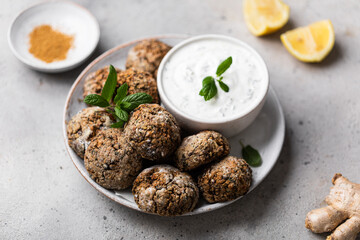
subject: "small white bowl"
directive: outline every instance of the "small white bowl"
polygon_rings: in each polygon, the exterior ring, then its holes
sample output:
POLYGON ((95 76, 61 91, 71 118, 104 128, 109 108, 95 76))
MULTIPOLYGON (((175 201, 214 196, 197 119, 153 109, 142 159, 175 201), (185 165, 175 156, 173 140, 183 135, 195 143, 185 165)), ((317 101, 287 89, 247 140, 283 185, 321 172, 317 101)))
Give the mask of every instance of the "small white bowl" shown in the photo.
POLYGON ((8 34, 8 41, 11 49, 16 57, 25 64, 31 68, 39 71, 48 72, 61 72, 69 70, 83 63, 95 50, 100 38, 100 30, 99 25, 96 19, 88 10, 77 4, 66 1, 50 1, 35 5, 23 11, 15 18, 10 27, 8 34), (29 51, 29 33, 37 26, 46 24, 50 25, 55 29, 67 34, 75 36, 73 46, 69 51, 65 60, 48 63, 42 61, 34 57, 29 51))
POLYGON ((264 105, 269 86, 269 77, 267 68, 265 63, 261 56, 251 47, 245 43, 237 39, 231 37, 220 35, 212 35, 202 35, 185 40, 174 47, 169 51, 160 64, 157 77, 157 84, 160 97, 164 107, 174 115, 182 127, 192 132, 196 132, 209 129, 218 131, 227 137, 231 137, 236 135, 249 126, 255 119, 264 105), (260 97, 256 100, 248 110, 242 113, 231 115, 233 116, 221 120, 211 119, 204 120, 191 116, 183 111, 177 106, 175 106, 169 98, 165 90, 163 80, 163 72, 166 67, 165 66, 167 62, 173 55, 177 54, 178 50, 196 41, 200 41, 205 39, 229 41, 238 45, 248 50, 261 66, 260 70, 264 71, 263 74, 264 78, 265 90, 260 93, 260 97))

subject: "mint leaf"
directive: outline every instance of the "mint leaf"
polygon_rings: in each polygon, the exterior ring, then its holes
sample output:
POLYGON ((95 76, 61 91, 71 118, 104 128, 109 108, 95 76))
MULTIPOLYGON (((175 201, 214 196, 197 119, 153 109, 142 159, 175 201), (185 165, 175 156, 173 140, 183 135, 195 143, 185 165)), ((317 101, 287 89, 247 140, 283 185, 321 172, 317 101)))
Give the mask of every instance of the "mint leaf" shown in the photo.
POLYGON ((134 93, 136 94, 129 95, 125 97, 122 101, 125 102, 127 102, 139 105, 141 104, 150 103, 153 101, 153 98, 149 95, 145 93, 134 93))
POLYGON ((205 87, 205 86, 213 83, 214 82, 214 78, 212 76, 208 76, 204 78, 202 82, 202 86, 205 87))
POLYGON ((129 112, 133 110, 140 105, 137 104, 135 103, 124 102, 124 101, 120 103, 120 107, 125 110, 129 112))
POLYGON ((228 85, 227 85, 223 82, 220 80, 218 80, 219 85, 223 91, 228 92, 229 92, 229 88, 228 85))
POLYGON ((210 85, 210 88, 208 92, 204 97, 205 101, 207 101, 214 97, 217 93, 217 88, 215 84, 215 82, 212 82, 214 83, 210 85))
POLYGON ((207 101, 214 97, 217 93, 217 87, 216 87, 214 78, 210 76, 203 78, 202 86, 203 86, 199 93, 199 95, 204 97, 205 101, 207 101))
POLYGON ((128 86, 125 82, 124 84, 120 86, 117 90, 117 93, 114 99, 114 101, 117 105, 118 102, 120 102, 126 97, 128 89, 128 86))
POLYGON ((101 107, 105 107, 109 106, 109 102, 106 99, 99 95, 95 94, 90 94, 85 97, 84 102, 90 105, 98 106, 101 107))
POLYGON ((101 96, 109 102, 112 98, 117 84, 117 73, 115 69, 111 64, 109 68, 109 73, 106 81, 102 90, 101 95, 101 96))
POLYGON ((212 83, 214 82, 214 78, 210 76, 208 76, 204 78, 202 82, 202 88, 199 93, 200 96, 204 96, 208 94, 210 90, 212 83))
POLYGON ((115 113, 118 118, 123 121, 126 122, 128 121, 129 115, 127 112, 117 106, 115 108, 115 113))
POLYGON ((113 128, 122 128, 124 126, 124 122, 120 120, 120 121, 117 122, 112 124, 110 127, 113 128))
POLYGON ((244 159, 249 165, 253 167, 257 167, 261 165, 262 164, 262 160, 261 156, 258 151, 251 146, 250 145, 244 146, 241 141, 240 143, 242 146, 242 155, 244 159))
POLYGON ((229 57, 221 63, 220 64, 217 69, 216 74, 219 77, 220 76, 231 66, 232 62, 232 58, 231 56, 229 57))

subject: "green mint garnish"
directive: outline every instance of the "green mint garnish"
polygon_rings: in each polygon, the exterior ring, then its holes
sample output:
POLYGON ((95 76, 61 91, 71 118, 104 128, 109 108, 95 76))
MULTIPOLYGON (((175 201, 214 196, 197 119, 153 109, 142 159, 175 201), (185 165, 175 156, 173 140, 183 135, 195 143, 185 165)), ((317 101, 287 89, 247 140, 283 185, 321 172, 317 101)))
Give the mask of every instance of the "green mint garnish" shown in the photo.
POLYGON ((262 163, 262 159, 260 154, 256 149, 249 145, 245 146, 244 145, 240 140, 239 142, 242 147, 242 155, 244 159, 249 165, 253 167, 257 167, 261 165, 262 163))
POLYGON ((99 95, 95 94, 90 94, 85 97, 84 102, 86 102, 88 104, 97 106, 101 107, 105 107, 109 106, 109 102, 106 99, 99 95))
POLYGON ((124 110, 117 106, 115 108, 115 115, 121 120, 125 122, 127 122, 129 117, 129 116, 128 112, 124 110))
MULTIPOLYGON (((203 79, 202 84, 202 89, 200 90, 199 95, 204 97, 205 101, 207 101, 216 96, 217 92, 217 87, 215 82, 215 78, 211 76, 208 76, 203 79)), ((221 89, 226 92, 229 92, 229 86, 223 82, 223 78, 222 74, 231 66, 232 62, 232 57, 230 56, 219 65, 216 72, 216 77, 217 77, 216 81, 218 82, 221 89)))
POLYGON ((137 104, 139 105, 145 102, 152 102, 153 100, 151 96, 145 93, 134 93, 136 94, 129 95, 123 98, 122 100, 123 102, 127 102, 137 104))
POLYGON ((135 109, 138 105, 138 104, 127 102, 121 102, 119 106, 123 109, 129 112, 135 109))
POLYGON ((128 85, 125 83, 118 88, 116 92, 116 95, 112 101, 116 88, 117 82, 117 73, 114 67, 110 64, 109 70, 109 74, 102 90, 101 95, 93 94, 87 95, 83 101, 88 104, 105 108, 108 113, 112 114, 117 121, 110 126, 113 128, 122 128, 129 118, 129 113, 141 104, 150 103, 153 101, 153 98, 149 95, 145 93, 138 93, 127 95, 128 91, 128 85))
POLYGON ((223 82, 220 80, 218 80, 219 85, 223 91, 228 92, 229 92, 229 88, 228 85, 227 85, 223 82))
POLYGON ((118 102, 123 100, 126 97, 128 89, 128 86, 125 82, 124 84, 120 86, 117 90, 117 93, 114 99, 114 102, 118 102))
POLYGON ((219 65, 216 72, 217 77, 219 77, 231 66, 232 62, 232 57, 230 56, 219 65))
POLYGON ((122 128, 124 126, 124 122, 120 120, 120 121, 117 122, 112 124, 111 127, 112 128, 122 128))
POLYGON ((101 96, 109 102, 112 98, 117 84, 117 73, 115 69, 111 64, 109 68, 109 73, 106 81, 102 90, 101 95, 101 96))
POLYGON ((205 101, 207 101, 214 97, 217 93, 217 87, 216 87, 214 78, 210 76, 207 76, 209 77, 204 78, 202 84, 203 87, 199 93, 199 95, 204 97, 205 101))

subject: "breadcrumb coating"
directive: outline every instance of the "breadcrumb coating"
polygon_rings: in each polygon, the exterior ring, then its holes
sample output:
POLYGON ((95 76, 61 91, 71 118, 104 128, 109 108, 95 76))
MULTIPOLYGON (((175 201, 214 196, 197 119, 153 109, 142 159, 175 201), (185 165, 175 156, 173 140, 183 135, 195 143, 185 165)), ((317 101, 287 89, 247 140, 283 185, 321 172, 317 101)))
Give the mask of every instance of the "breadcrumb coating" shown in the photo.
POLYGON ((157 70, 159 66, 161 61, 166 54, 171 48, 170 46, 158 40, 154 39, 149 39, 151 40, 146 40, 142 41, 135 46, 129 51, 126 63, 126 68, 134 68, 140 70, 146 71, 153 75, 156 80, 157 70))
POLYGON ((124 132, 131 146, 136 149, 143 158, 154 161, 157 160, 165 159, 173 153, 179 145, 181 140, 180 129, 174 117, 166 110, 158 104, 142 104, 131 113, 129 120, 125 126, 124 132))
POLYGON ((217 132, 213 131, 202 131, 197 134, 184 138, 179 148, 176 150, 174 159, 176 167, 183 171, 187 171, 192 170, 210 162, 218 160, 228 155, 230 150, 230 146, 228 140, 224 136, 217 132))
POLYGON ((91 108, 86 108, 81 111, 71 118, 67 125, 67 133, 69 146, 82 158, 84 157, 84 153, 90 142, 96 135, 100 130, 109 128, 111 124, 115 122, 115 120, 112 115, 105 111, 104 109, 96 107, 89 107, 91 108))
POLYGON ((84 164, 92 179, 105 188, 109 189, 120 190, 130 187, 133 181, 142 169, 142 160, 140 155, 130 146, 125 138, 124 138, 122 130, 117 128, 112 128, 100 131, 96 137, 91 142, 85 153, 84 164))
POLYGON ((183 214, 192 211, 195 207, 198 201, 199 193, 197 186, 189 174, 180 171, 172 166, 166 165, 157 165, 146 169, 141 172, 134 182, 132 191, 134 196, 135 201, 140 209, 146 212, 153 213, 163 216, 174 216, 183 214))
POLYGON ((213 164, 208 167, 199 175, 198 180, 198 186, 202 195, 207 202, 211 203, 218 202, 222 202, 232 200, 247 193, 250 187, 252 180, 252 171, 251 169, 245 160, 233 156, 229 156, 218 162, 213 164))

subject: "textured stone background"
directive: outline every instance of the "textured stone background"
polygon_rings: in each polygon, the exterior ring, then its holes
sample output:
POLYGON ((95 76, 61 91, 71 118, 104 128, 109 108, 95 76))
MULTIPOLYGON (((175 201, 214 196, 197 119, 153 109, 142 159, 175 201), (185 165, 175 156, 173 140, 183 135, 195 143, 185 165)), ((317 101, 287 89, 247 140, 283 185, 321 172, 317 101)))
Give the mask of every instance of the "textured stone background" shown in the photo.
POLYGON ((360 49, 359 0, 340 1, 334 0, 301 1, 285 0, 291 6, 291 20, 282 31, 316 21, 329 18, 333 22, 336 34, 336 45, 332 52, 322 64, 305 64, 296 60, 286 52, 279 39, 279 32, 265 38, 256 38, 247 31, 242 14, 241 0, 166 0, 115 0, 99 1, 77 0, 97 17, 101 27, 101 38, 99 47, 92 59, 109 48, 136 38, 166 33, 184 33, 193 34, 220 33, 236 37, 252 45, 264 58, 269 68, 272 84, 278 94, 286 116, 287 131, 285 143, 280 159, 273 170, 260 186, 243 199, 220 210, 192 217, 165 218, 147 215, 123 207, 102 196, 85 181, 72 164, 65 150, 61 127, 63 106, 69 89, 77 76, 89 61, 75 70, 61 74, 46 74, 29 70, 12 55, 8 46, 6 35, 11 22, 18 12, 34 3, 30 0, 18 1, 2 0, 0 10, 0 53, 0 172, 0 239, 251 239, 325 239, 325 235, 314 235, 304 228, 305 215, 308 211, 321 205, 330 188, 333 174, 339 172, 354 181, 360 182, 359 146, 360 140, 360 49))

